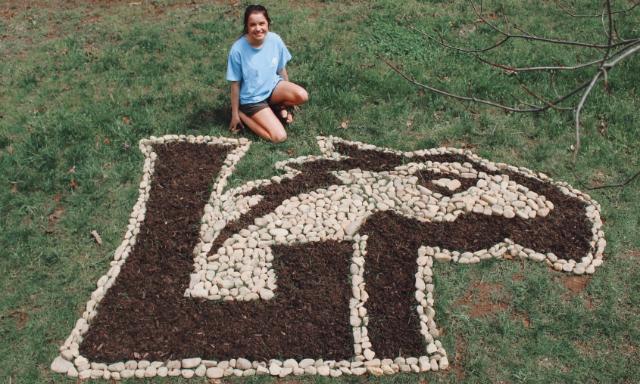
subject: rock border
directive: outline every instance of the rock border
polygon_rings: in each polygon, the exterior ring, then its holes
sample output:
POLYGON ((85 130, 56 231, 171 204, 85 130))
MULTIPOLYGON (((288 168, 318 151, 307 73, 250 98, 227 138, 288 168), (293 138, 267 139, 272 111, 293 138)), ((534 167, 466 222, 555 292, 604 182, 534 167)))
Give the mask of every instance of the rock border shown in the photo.
MULTIPOLYGON (((227 180, 251 144, 248 140, 201 136, 167 135, 140 140, 139 147, 145 157, 139 198, 134 206, 123 242, 116 250, 109 271, 99 279, 83 314, 60 349, 60 353, 50 366, 53 371, 84 379, 93 378, 116 379, 171 376, 220 378, 226 376, 272 375, 280 377, 305 374, 336 377, 345 374, 361 375, 367 373, 379 375, 447 369, 449 364, 446 352, 437 338, 440 333, 435 322, 432 270, 434 260, 461 263, 476 263, 489 258, 521 257, 544 262, 556 270, 578 274, 592 274, 602 263, 606 243, 600 217, 600 206, 588 195, 573 188, 567 183, 554 181, 542 173, 536 173, 526 168, 491 162, 468 151, 452 148, 440 148, 406 152, 383 149, 364 143, 349 141, 334 137, 317 137, 322 156, 305 156, 278 162, 275 167, 286 174, 265 180, 251 181, 223 193, 227 180), (322 160, 341 160, 347 157, 339 154, 333 146, 339 143, 354 145, 363 150, 375 150, 407 157, 448 154, 463 155, 492 171, 506 170, 554 184, 566 195, 575 197, 586 203, 587 218, 592 222, 591 252, 579 261, 561 258, 552 253, 542 254, 519 245, 508 239, 487 249, 463 253, 423 245, 418 251, 415 297, 419 304, 416 309, 428 354, 422 356, 377 360, 368 338, 366 301, 368 297, 363 278, 367 238, 356 233, 362 222, 338 225, 335 236, 326 236, 317 240, 336 239, 353 241, 354 250, 351 268, 352 299, 349 304, 355 356, 353 361, 325 361, 318 359, 251 361, 241 358, 224 361, 204 360, 198 357, 167 361, 130 360, 108 364, 90 361, 79 354, 79 346, 95 315, 98 304, 112 285, 135 244, 140 225, 144 219, 157 154, 152 150, 154 145, 174 142, 202 143, 235 147, 226 158, 204 210, 199 242, 194 250, 194 272, 185 296, 202 297, 212 300, 269 300, 277 286, 274 276, 268 276, 262 290, 223 295, 199 292, 198 287, 210 279, 198 271, 206 271, 213 241, 229 221, 236 219, 259 201, 259 197, 243 195, 257 187, 279 183, 302 172, 293 165, 322 160)), ((554 205, 532 191, 519 191, 526 194, 527 201, 512 209, 500 208, 487 192, 496 185, 514 189, 514 183, 498 175, 485 175, 492 185, 476 185, 485 191, 473 198, 444 200, 444 211, 439 210, 423 220, 452 221, 465 212, 527 217, 546 216, 554 205), (448 209, 452 203, 456 209, 448 209)), ((461 163, 435 164, 435 172, 454 173, 464 178, 478 178, 478 171, 461 163)), ((461 182, 444 177, 433 181, 433 185, 444 191, 456 191, 461 182)), ((402 175, 428 168, 425 164, 410 163, 395 170, 402 175)), ((275 230, 267 244, 284 243, 278 238, 279 233, 275 230)), ((337 171, 338 178, 350 178, 349 172, 337 171)))

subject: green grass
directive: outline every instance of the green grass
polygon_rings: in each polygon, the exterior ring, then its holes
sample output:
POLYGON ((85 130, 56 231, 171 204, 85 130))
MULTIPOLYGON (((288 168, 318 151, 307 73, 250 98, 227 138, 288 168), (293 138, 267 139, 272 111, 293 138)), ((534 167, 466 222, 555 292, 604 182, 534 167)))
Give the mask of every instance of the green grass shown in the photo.
MULTIPOLYGON (((0 271, 0 383, 75 382, 49 371, 48 367, 82 311, 98 278, 104 274, 125 230, 128 216, 135 202, 142 165, 138 139, 171 133, 228 136, 228 86, 224 80, 227 50, 239 33, 242 8, 213 4, 171 6, 172 1, 146 1, 139 5, 30 7, 0 4, 0 33, 0 271), (105 242, 98 247, 88 233, 95 228, 105 242)), ((518 115, 461 103, 417 90, 380 61, 381 56, 400 64, 418 79, 464 93, 470 87, 478 95, 508 101, 526 97, 511 79, 466 57, 432 44, 408 28, 409 24, 428 32, 439 31, 458 43, 480 47, 497 40, 494 34, 481 24, 468 33, 476 19, 466 2, 411 1, 406 5, 380 1, 268 3, 275 29, 284 38, 295 58, 288 67, 292 79, 304 85, 312 95, 309 104, 302 108, 285 144, 273 145, 244 133, 254 143, 231 179, 231 185, 274 175, 273 163, 289 157, 318 153, 315 135, 333 135, 406 151, 436 146, 467 146, 487 158, 543 171, 578 188, 619 182, 639 170, 638 56, 610 72, 611 95, 597 88, 588 100, 584 114, 583 148, 574 165, 569 147, 573 142, 572 114, 554 111, 537 115, 518 115), (607 134, 598 133, 600 122, 607 124, 607 134), (348 129, 339 127, 347 119, 348 129)), ((640 376, 639 263, 640 194, 637 180, 623 188, 594 190, 592 196, 602 204, 607 240, 606 261, 581 292, 572 295, 563 285, 567 277, 535 263, 494 262, 473 266, 436 265, 436 311, 453 367, 446 373, 370 378, 382 383, 427 382, 636 382, 640 376), (460 301, 478 281, 503 286, 495 300, 505 300, 508 308, 488 317, 474 318, 460 301)), ((587 40, 601 36, 600 20, 567 18, 551 2, 533 3, 509 1, 485 3, 485 9, 508 14, 514 22, 535 33, 587 40)), ((515 64, 558 62, 567 64, 592 58, 593 51, 513 42, 491 58, 515 64)), ((556 76, 553 88, 542 74, 523 77, 536 92, 551 94, 572 88, 585 72, 556 76)), ((640 34, 639 11, 626 17, 618 32, 628 36, 640 34)), ((599 1, 577 1, 577 6, 597 10, 599 1)), ((339 382, 358 382, 362 379, 344 378, 339 382)), ((329 381, 307 377, 304 382, 329 381)), ((272 382, 267 377, 250 382, 272 382)))

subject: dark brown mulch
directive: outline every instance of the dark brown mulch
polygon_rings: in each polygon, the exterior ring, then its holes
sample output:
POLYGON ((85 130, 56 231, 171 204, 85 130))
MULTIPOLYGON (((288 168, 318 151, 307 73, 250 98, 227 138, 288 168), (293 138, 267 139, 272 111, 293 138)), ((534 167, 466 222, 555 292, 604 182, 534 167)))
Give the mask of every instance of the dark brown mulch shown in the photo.
MULTIPOLYGON (((299 358, 350 359, 353 354, 348 302, 350 297, 349 270, 352 248, 346 241, 274 247, 274 268, 279 279, 276 297, 271 301, 243 302, 209 302, 182 297, 193 269, 193 249, 197 241, 200 219, 214 178, 229 150, 221 147, 189 144, 171 144, 157 147, 158 159, 145 219, 136 244, 116 281, 101 303, 81 346, 81 353, 94 361, 110 362, 141 358, 159 360, 197 356, 210 359, 227 359, 241 357, 257 360, 287 357, 299 358)), ((591 223, 586 219, 584 202, 563 194, 554 185, 509 171, 501 173, 551 200, 556 206, 547 217, 530 220, 473 214, 464 215, 450 223, 424 223, 389 212, 372 214, 359 232, 369 235, 365 277, 368 291, 369 335, 377 358, 425 354, 415 308, 414 289, 417 249, 423 244, 460 251, 473 251, 490 247, 508 237, 523 246, 577 260, 590 251, 591 223)), ((350 158, 341 161, 325 160, 293 165, 304 172, 290 180, 257 188, 247 193, 264 195, 260 203, 224 229, 216 241, 218 245, 259 217, 273 210, 288 197, 341 183, 330 171, 358 168, 375 171, 391 170, 404 162, 416 161, 393 154, 359 149, 354 145, 336 144, 336 150, 350 158)), ((470 162, 479 171, 493 173, 463 155, 421 156, 420 160, 470 162)), ((436 177, 453 177, 423 173, 422 180, 426 183, 436 177)))

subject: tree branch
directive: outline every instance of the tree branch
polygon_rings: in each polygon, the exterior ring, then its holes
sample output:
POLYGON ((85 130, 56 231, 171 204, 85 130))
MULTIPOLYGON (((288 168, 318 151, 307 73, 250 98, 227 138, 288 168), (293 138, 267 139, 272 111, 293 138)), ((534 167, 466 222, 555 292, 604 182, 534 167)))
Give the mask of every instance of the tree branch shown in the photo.
POLYGON ((482 22, 486 24, 492 29, 503 36, 515 39, 520 39, 545 42, 555 44, 602 49, 606 49, 624 44, 624 42, 620 42, 610 45, 597 44, 553 38, 544 37, 531 34, 514 26, 517 29, 523 34, 513 34, 504 31, 487 20, 476 8, 475 4, 470 0, 471 6, 478 18, 480 18, 482 22))
MULTIPOLYGON (((564 12, 568 15, 572 17, 593 18, 601 16, 601 14, 577 14, 572 12, 558 1, 556 1, 557 6, 564 12)), ((626 13, 631 11, 640 5, 640 1, 637 1, 628 8, 614 11, 611 11, 612 16, 614 14, 626 13)))
POLYGON ((552 101, 546 103, 546 105, 540 106, 536 106, 526 109, 505 105, 491 100, 481 99, 474 96, 464 96, 447 91, 425 84, 419 82, 382 57, 379 58, 393 70, 406 80, 415 85, 438 94, 464 101, 475 102, 492 106, 511 112, 516 112, 520 113, 541 112, 546 110, 571 97, 581 91, 589 85, 590 81, 588 81, 580 85, 570 92, 552 101))
POLYGON ((640 175, 640 171, 639 171, 625 181, 621 183, 616 184, 604 185, 602 186, 588 187, 585 189, 592 190, 619 187, 623 187, 627 185, 640 175))
POLYGON ((589 94, 593 88, 598 79, 602 75, 603 71, 598 71, 593 77, 590 82, 587 88, 583 94, 576 108, 575 115, 575 128, 576 142, 574 146, 573 157, 574 162, 580 149, 580 113, 589 94))

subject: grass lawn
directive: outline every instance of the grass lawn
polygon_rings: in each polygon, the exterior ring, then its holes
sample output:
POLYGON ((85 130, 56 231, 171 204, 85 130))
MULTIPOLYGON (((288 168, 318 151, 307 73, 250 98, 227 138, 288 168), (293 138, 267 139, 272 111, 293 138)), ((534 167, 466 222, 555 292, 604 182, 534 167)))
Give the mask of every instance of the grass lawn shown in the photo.
MULTIPOLYGON (((0 305, 0 383, 75 382, 48 370, 61 344, 68 335, 120 243, 137 196, 143 161, 136 142, 151 135, 178 134, 232 136, 228 131, 228 86, 224 79, 228 48, 239 35, 244 3, 168 1, 115 2, 31 1, 8 0, 0 2, 0 305), (103 237, 101 247, 89 235, 93 229, 103 237)), ((382 62, 382 58, 393 61, 418 79, 465 94, 469 88, 479 95, 515 103, 528 97, 513 79, 470 58, 435 45, 408 27, 441 32, 457 43, 481 48, 499 39, 476 18, 466 1, 408 1, 400 5, 390 0, 370 1, 265 1, 273 21, 272 29, 283 37, 294 57, 288 68, 292 80, 308 88, 311 99, 297 115, 286 142, 275 146, 244 132, 253 144, 232 177, 230 186, 275 174, 274 163, 285 158, 318 153, 316 135, 333 135, 406 151, 439 146, 467 147, 485 158, 542 171, 579 189, 621 182, 640 170, 639 96, 640 54, 620 65, 609 74, 611 94, 598 85, 589 98, 583 116, 582 150, 574 164, 570 148, 574 141, 572 113, 553 111, 535 115, 507 113, 426 93, 407 83, 382 62)), ((638 178, 624 187, 592 190, 591 195, 601 204, 607 242, 604 265, 589 279, 553 272, 543 264, 500 261, 471 265, 436 265, 437 319, 452 366, 447 372, 368 378, 383 383, 418 382, 638 382, 640 378, 640 183, 638 178)), ((569 18, 551 1, 529 3, 506 0, 485 2, 485 11, 508 15, 513 22, 534 33, 585 40, 604 40, 600 18, 569 18)), ((590 49, 511 42, 491 58, 516 65, 574 63, 597 59, 597 52, 590 49)), ((537 92, 554 96, 585 80, 586 71, 549 77, 534 73, 521 77, 537 92)), ((640 36, 640 7, 618 21, 621 36, 640 36)), ((586 13, 598 12, 599 1, 578 0, 570 3, 586 13)), ((335 381, 357 383, 366 379, 349 377, 335 381)), ((303 382, 328 381, 320 378, 301 378, 303 382)), ((256 382, 277 381, 270 378, 254 378, 256 382)), ((619 9, 631 1, 613 2, 619 9)), ((156 378, 154 382, 183 382, 156 378)))

